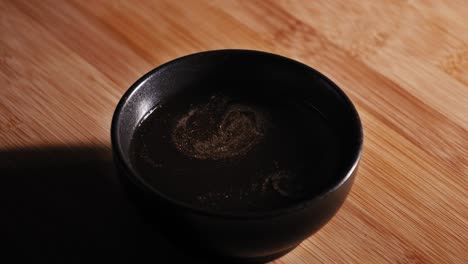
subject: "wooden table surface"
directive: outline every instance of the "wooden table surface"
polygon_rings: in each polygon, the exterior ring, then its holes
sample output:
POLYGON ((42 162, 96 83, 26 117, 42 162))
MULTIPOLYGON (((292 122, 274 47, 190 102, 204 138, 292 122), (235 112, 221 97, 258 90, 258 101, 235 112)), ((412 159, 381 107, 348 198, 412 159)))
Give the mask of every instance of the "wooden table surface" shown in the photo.
POLYGON ((361 115, 365 134, 364 152, 358 177, 344 206, 330 223, 292 252, 273 263, 468 263, 468 171, 467 166, 468 130, 468 1, 440 1, 324 1, 38 1, 2 0, 0 4, 0 125, 1 222, 0 233, 9 246, 5 252, 20 252, 15 257, 61 263, 85 263, 98 255, 123 262, 133 260, 145 254, 165 263, 186 258, 168 245, 154 245, 143 220, 138 217, 119 190, 110 159, 110 121, 118 99, 135 80, 156 66, 180 56, 204 50, 231 48, 264 50, 293 58, 314 67, 334 80, 351 98, 361 115))

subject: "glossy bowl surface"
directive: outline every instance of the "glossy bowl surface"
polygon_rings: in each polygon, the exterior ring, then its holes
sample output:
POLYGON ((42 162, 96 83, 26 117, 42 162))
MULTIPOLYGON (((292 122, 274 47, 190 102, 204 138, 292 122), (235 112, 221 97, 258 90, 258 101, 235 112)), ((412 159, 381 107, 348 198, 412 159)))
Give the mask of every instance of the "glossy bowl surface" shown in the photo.
POLYGON ((363 141, 362 126, 356 109, 341 89, 321 73, 299 62, 277 55, 258 51, 242 50, 215 50, 188 55, 169 62, 149 72, 132 85, 121 99, 115 111, 112 123, 111 136, 114 159, 122 180, 135 203, 154 225, 164 230, 168 237, 181 246, 204 255, 218 257, 245 262, 264 262, 280 257, 294 248, 328 222, 335 214, 343 203, 351 188, 360 159, 363 141), (345 143, 341 154, 345 157, 339 166, 343 168, 336 177, 336 183, 316 195, 289 207, 260 212, 230 213, 197 208, 166 195, 145 181, 132 165, 130 151, 132 136, 137 126, 149 111, 168 98, 197 93, 197 84, 207 80, 216 80, 221 90, 224 83, 241 80, 248 89, 263 89, 259 91, 270 97, 278 97, 278 100, 300 99, 321 113, 336 129, 345 143), (273 83, 288 84, 280 93, 273 83))

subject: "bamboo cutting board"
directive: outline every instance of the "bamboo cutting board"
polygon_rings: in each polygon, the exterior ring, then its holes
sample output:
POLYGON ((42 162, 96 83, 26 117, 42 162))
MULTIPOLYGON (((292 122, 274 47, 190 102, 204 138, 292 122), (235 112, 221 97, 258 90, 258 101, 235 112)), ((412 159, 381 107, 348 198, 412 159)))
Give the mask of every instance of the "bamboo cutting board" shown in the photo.
POLYGON ((330 223, 292 252, 273 263, 468 263, 468 1, 441 1, 216 1, 5 1, 0 1, 0 157, 2 223, 0 233, 9 246, 4 251, 15 254, 16 259, 66 263, 84 263, 98 257, 124 263, 151 256, 157 263, 190 262, 182 253, 149 234, 147 223, 138 217, 121 193, 112 170, 109 134, 111 118, 118 99, 135 80, 153 68, 176 57, 203 50, 233 48, 264 50, 296 59, 317 69, 335 81, 350 97, 360 111, 365 133, 364 154, 357 180, 344 206, 330 223))

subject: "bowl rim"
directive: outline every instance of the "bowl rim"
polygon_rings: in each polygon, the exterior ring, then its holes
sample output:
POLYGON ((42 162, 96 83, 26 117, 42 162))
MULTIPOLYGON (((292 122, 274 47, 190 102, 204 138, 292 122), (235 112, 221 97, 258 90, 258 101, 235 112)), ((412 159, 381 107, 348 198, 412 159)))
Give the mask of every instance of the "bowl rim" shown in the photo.
POLYGON ((263 51, 243 49, 219 49, 199 52, 186 55, 164 63, 145 74, 129 87, 119 101, 113 114, 111 126, 111 142, 113 155, 117 158, 113 162, 118 162, 122 164, 125 171, 125 176, 129 178, 133 182, 148 192, 155 195, 171 205, 181 209, 187 210, 197 214, 214 217, 234 219, 259 219, 283 215, 307 208, 312 204, 324 199, 328 196, 336 191, 348 181, 356 171, 362 155, 363 143, 363 129, 360 117, 353 103, 348 97, 336 84, 323 74, 308 65, 281 55, 263 51), (358 145, 352 154, 352 164, 345 170, 345 175, 331 187, 316 195, 290 206, 267 211, 251 212, 223 212, 196 207, 184 202, 179 201, 159 191, 154 187, 146 182, 126 161, 123 156, 121 145, 117 133, 117 128, 121 112, 125 104, 128 100, 138 89, 145 81, 158 72, 162 72, 167 68, 186 59, 191 57, 216 53, 222 55, 245 54, 267 56, 274 57, 285 62, 298 65, 315 74, 332 88, 337 95, 341 97, 351 110, 358 129, 357 139, 358 145))

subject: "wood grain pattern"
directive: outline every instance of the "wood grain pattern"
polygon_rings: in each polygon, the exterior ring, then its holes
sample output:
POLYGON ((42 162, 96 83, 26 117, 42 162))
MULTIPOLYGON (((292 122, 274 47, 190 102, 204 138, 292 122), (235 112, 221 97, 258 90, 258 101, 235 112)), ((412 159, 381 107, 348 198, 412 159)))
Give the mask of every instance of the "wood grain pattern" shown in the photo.
POLYGON ((357 106, 365 128, 365 147, 361 168, 352 192, 342 209, 328 225, 298 248, 274 263, 468 263, 468 4, 465 0, 441 1, 431 0, 399 1, 219 1, 13 1, 0 1, 0 151, 22 148, 48 146, 62 146, 91 145, 110 149, 109 134, 111 117, 118 99, 137 78, 162 63, 177 57, 202 50, 229 48, 257 49, 281 54, 301 61, 321 71, 341 86, 357 106))

